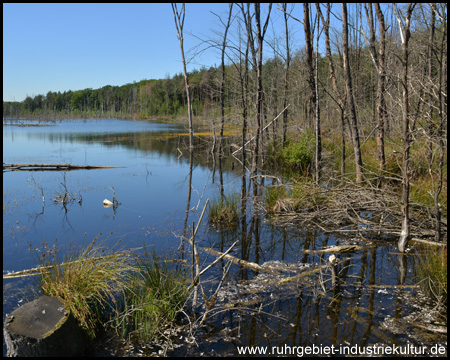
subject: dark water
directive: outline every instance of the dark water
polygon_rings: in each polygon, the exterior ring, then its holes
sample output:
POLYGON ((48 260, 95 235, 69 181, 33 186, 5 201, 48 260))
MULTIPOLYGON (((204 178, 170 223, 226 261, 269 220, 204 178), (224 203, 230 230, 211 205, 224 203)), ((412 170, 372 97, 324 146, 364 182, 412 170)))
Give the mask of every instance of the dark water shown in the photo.
MULTIPOLYGON (((191 184, 189 184, 189 160, 186 149, 186 126, 152 122, 106 119, 102 120, 75 120, 60 122, 43 127, 3 126, 3 163, 61 163, 118 166, 120 168, 61 172, 41 171, 16 171, 3 173, 3 273, 31 268, 36 265, 35 254, 29 247, 41 248, 42 243, 56 244, 61 253, 73 246, 87 246, 100 232, 99 243, 112 246, 119 241, 122 248, 138 248, 144 244, 154 248, 157 254, 178 257, 189 186, 192 190, 188 223, 196 222, 207 198, 217 198, 219 194, 219 172, 212 170, 213 162, 208 150, 200 151, 194 158, 191 184), (65 207, 51 200, 67 188, 77 199, 65 207), (103 199, 113 200, 113 187, 120 206, 115 209, 103 207, 103 199), (41 188, 46 199, 43 204, 41 188)), ((344 286, 331 290, 329 281, 322 287, 319 281, 330 278, 330 269, 317 272, 301 281, 281 286, 271 285, 274 279, 269 279, 264 289, 250 290, 261 285, 262 274, 244 267, 233 266, 211 314, 197 335, 197 345, 189 345, 180 340, 182 346, 173 351, 171 355, 239 355, 237 346, 264 346, 267 353, 299 355, 294 346, 358 346, 367 347, 376 344, 385 346, 432 345, 437 341, 410 330, 398 331, 393 321, 418 312, 426 300, 413 302, 411 298, 421 298, 415 289, 404 285, 413 284, 412 268, 413 256, 401 260, 390 242, 380 242, 377 246, 354 254, 338 255, 343 261, 340 266, 344 286), (245 302, 242 306, 226 310, 226 306, 237 301, 245 302)), ((344 243, 349 240, 321 233, 314 229, 302 229, 294 224, 283 227, 272 226, 263 215, 253 218, 249 215, 244 235, 241 229, 220 231, 209 227, 205 218, 197 237, 198 245, 224 251, 235 241, 240 241, 231 254, 237 257, 260 264, 278 261, 285 265, 313 267, 325 263, 329 255, 306 255, 303 250, 344 243)), ((31 278, 3 280, 3 317, 32 296, 33 282, 31 278)), ((239 164, 231 171, 229 159, 223 173, 225 194, 240 191, 239 164)), ((208 273, 210 291, 214 291, 225 264, 224 260, 208 273)), ((202 260, 207 263, 214 258, 202 253, 202 260)), ((188 247, 182 257, 190 258, 188 247)))

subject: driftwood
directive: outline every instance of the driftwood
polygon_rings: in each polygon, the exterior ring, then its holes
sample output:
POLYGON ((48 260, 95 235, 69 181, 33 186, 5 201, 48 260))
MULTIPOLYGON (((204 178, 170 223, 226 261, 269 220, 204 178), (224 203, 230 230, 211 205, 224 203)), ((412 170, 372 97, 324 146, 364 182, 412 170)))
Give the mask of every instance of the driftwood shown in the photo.
POLYGON ((431 241, 427 239, 426 240, 422 239, 415 238, 411 238, 410 241, 413 242, 417 242, 422 243, 427 245, 440 246, 446 247, 447 244, 446 243, 442 243, 431 241))
POLYGON ((307 254, 312 253, 342 253, 353 252, 370 248, 375 246, 369 246, 365 247, 357 245, 341 245, 339 246, 334 246, 320 250, 312 250, 304 249, 303 252, 307 254))
POLYGON ((3 163, 3 171, 43 171, 80 170, 100 169, 113 168, 119 168, 116 166, 111 166, 89 165, 85 165, 63 164, 15 164, 3 163))
MULTIPOLYGON (((277 204, 271 210, 271 222, 276 225, 294 225, 300 227, 313 227, 318 228, 325 233, 337 233, 353 238, 357 236, 364 239, 390 238, 397 239, 400 235, 402 216, 398 194, 388 188, 379 189, 377 188, 359 187, 354 184, 350 187, 325 187, 321 188, 305 187, 301 196, 293 199, 287 198, 278 200, 277 204)), ((426 207, 418 204, 411 204, 411 221, 410 235, 415 240, 434 237, 435 233, 434 229, 435 219, 426 207)), ((442 226, 441 233, 443 239, 447 238, 447 220, 443 217, 441 221, 442 226)), ((431 245, 438 245, 426 240, 421 242, 431 245)))
POLYGON ((239 265, 253 269, 253 270, 266 272, 277 275, 281 273, 275 268, 269 266, 265 267, 262 266, 258 264, 240 259, 228 254, 225 254, 216 250, 209 248, 203 248, 203 250, 207 252, 216 256, 219 256, 231 261, 236 264, 239 265))
POLYGON ((13 272, 7 274, 3 274, 3 279, 8 279, 17 278, 40 275, 54 269, 59 266, 64 267, 68 265, 80 262, 93 261, 110 258, 116 256, 113 253, 112 255, 96 257, 91 259, 76 260, 63 263, 54 265, 44 266, 13 272))

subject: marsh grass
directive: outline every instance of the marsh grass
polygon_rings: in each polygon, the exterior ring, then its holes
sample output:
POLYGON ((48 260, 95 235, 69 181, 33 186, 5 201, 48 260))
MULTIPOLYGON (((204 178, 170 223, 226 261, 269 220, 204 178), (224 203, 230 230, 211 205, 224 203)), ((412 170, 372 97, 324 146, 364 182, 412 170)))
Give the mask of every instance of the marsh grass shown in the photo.
POLYGON ((447 302, 447 249, 445 248, 433 246, 425 250, 425 254, 420 258, 415 269, 415 277, 416 281, 427 296, 432 298, 442 305, 446 306, 447 302))
POLYGON ((224 197, 221 201, 220 197, 215 199, 211 200, 209 206, 209 223, 213 225, 226 227, 227 228, 233 228, 238 225, 239 213, 239 206, 240 198, 238 193, 234 193, 229 196, 224 197))
POLYGON ((103 248, 94 246, 98 238, 97 237, 82 251, 76 251, 64 256, 64 261, 60 263, 58 257, 56 245, 50 249, 47 243, 43 244, 43 250, 39 256, 39 261, 43 267, 53 265, 50 270, 41 271, 40 288, 43 295, 56 296, 66 304, 83 329, 93 338, 102 322, 115 306, 117 294, 127 288, 129 274, 132 269, 129 264, 129 254, 125 251, 112 253, 103 248))
POLYGON ((267 188, 265 192, 265 207, 267 212, 270 213, 280 211, 280 207, 286 202, 289 195, 288 191, 284 185, 280 185, 278 186, 272 186, 267 188))
POLYGON ((319 208, 327 205, 331 196, 328 192, 320 190, 311 179, 302 179, 304 180, 289 187, 282 185, 276 186, 272 186, 266 189, 265 196, 265 203, 266 211, 269 213, 301 211, 312 208, 319 208))
POLYGON ((183 308, 186 302, 188 293, 187 294, 186 278, 183 273, 175 268, 172 261, 158 259, 154 251, 150 257, 146 252, 143 257, 135 258, 137 270, 131 280, 130 285, 125 292, 124 301, 124 308, 121 314, 117 317, 116 322, 120 326, 121 336, 125 338, 131 336, 139 342, 155 341, 159 338, 163 330, 173 325, 177 315, 183 308))
POLYGON ((110 328, 107 324, 111 325, 118 336, 128 340, 132 335, 138 342, 158 339, 163 330, 172 325, 176 316, 184 307, 187 297, 186 277, 168 261, 162 261, 153 253, 150 258, 146 252, 143 256, 133 255, 128 251, 109 251, 99 245, 95 247, 98 236, 84 250, 72 252, 64 257, 64 261, 60 264, 56 243, 52 248, 46 243, 42 243, 42 250, 34 249, 39 253, 40 273, 39 287, 43 295, 56 296, 69 307, 73 315, 91 338, 95 338, 100 331, 110 328))

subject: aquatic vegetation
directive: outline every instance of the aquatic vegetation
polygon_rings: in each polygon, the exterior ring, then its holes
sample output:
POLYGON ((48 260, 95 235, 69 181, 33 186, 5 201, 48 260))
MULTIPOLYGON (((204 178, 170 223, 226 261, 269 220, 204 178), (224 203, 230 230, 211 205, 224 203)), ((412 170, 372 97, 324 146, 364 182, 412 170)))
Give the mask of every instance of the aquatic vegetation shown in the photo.
POLYGON ((210 201, 209 208, 209 220, 210 224, 222 226, 230 228, 237 226, 239 217, 239 200, 240 202, 239 194, 234 193, 229 196, 225 196, 223 199, 217 198, 210 201))
POLYGON ((41 270, 40 287, 43 295, 56 296, 68 306, 73 315, 78 321, 83 329, 92 337, 96 337, 96 330, 100 326, 106 315, 117 302, 116 298, 118 291, 123 290, 128 286, 131 267, 129 263, 129 253, 125 252, 109 253, 100 247, 93 247, 97 240, 97 236, 84 250, 64 256, 63 264, 58 261, 56 244, 50 248, 46 242, 38 259, 41 264, 47 267, 41 270))
POLYGON ((145 253, 143 257, 134 256, 134 262, 129 251, 110 252, 100 247, 93 248, 98 238, 95 238, 84 251, 77 252, 64 256, 64 262, 60 264, 57 258, 57 246, 49 247, 47 243, 43 244, 43 248, 40 252, 39 261, 42 266, 38 268, 40 273, 39 287, 43 295, 56 296, 66 304, 83 329, 93 338, 110 323, 120 338, 128 339, 132 335, 138 342, 156 340, 162 331, 173 323, 177 314, 183 309, 188 295, 185 276, 168 262, 160 261, 153 252, 151 258, 145 253))
POLYGON ((184 307, 188 295, 185 275, 176 269, 170 261, 158 259, 154 251, 150 258, 147 253, 142 257, 136 257, 136 270, 127 289, 124 294, 124 307, 122 311, 118 313, 115 321, 117 328, 120 332, 122 337, 127 337, 131 336, 139 342, 145 342, 157 340, 161 334, 162 330, 172 325, 177 315, 184 307))
POLYGON ((266 189, 265 194, 265 205, 266 211, 271 212, 276 212, 282 210, 278 208, 283 204, 287 202, 288 192, 285 186, 281 185, 282 186, 272 186, 266 189))
POLYGON ((434 299, 440 304, 446 306, 447 302, 447 249, 439 247, 431 246, 430 248, 426 249, 424 255, 420 257, 417 265, 415 268, 415 276, 416 280, 426 295, 434 299))

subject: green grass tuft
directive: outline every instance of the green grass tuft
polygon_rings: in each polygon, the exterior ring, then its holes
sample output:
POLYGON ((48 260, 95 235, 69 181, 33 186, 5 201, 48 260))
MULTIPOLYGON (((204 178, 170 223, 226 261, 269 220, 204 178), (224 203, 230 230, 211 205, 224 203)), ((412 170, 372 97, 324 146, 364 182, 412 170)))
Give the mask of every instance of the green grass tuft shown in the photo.
POLYGON ((163 329, 170 325, 174 322, 177 315, 183 308, 187 300, 187 289, 185 276, 179 271, 177 271, 169 261, 162 261, 156 257, 154 252, 150 258, 146 253, 144 258, 136 258, 137 271, 135 275, 132 279, 129 287, 125 293, 125 304, 123 312, 118 316, 118 323, 127 324, 122 329, 122 336, 126 336, 131 335, 140 342, 146 342, 158 339, 163 329))
POLYGON ((440 304, 444 304, 446 307, 447 301, 447 250, 440 247, 433 247, 426 249, 425 254, 419 260, 415 270, 415 278, 426 295, 436 300, 440 304))
POLYGON ((234 193, 229 196, 225 197, 221 200, 220 197, 212 200, 209 204, 209 223, 213 225, 222 226, 228 228, 233 228, 238 225, 239 215, 239 207, 240 197, 238 193, 234 193))
POLYGON ((129 271, 133 268, 128 265, 129 253, 121 252, 107 254, 104 249, 92 248, 97 239, 96 237, 84 251, 64 256, 64 262, 60 264, 56 255, 56 245, 52 250, 45 246, 39 258, 41 265, 53 265, 50 271, 41 271, 40 287, 43 295, 56 296, 70 308, 70 310, 81 326, 94 339, 96 331, 108 312, 110 312, 116 302, 117 292, 127 287, 129 271))

